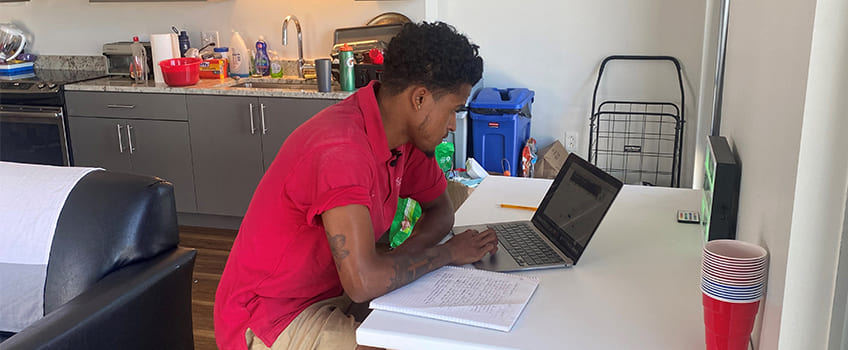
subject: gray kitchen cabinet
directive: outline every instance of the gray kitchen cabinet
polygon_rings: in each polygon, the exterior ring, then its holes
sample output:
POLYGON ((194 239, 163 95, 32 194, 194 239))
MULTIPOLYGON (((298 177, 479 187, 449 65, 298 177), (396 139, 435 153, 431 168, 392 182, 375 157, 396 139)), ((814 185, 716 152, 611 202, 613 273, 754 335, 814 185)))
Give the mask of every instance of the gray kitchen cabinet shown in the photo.
POLYGON ((339 101, 336 100, 308 99, 283 98, 260 98, 260 108, 264 108, 264 121, 265 129, 263 130, 262 143, 264 166, 265 171, 269 168, 280 148, 286 139, 297 127, 316 114, 325 108, 339 101))
POLYGON ((256 98, 247 97, 190 95, 186 97, 189 112, 192 153, 195 170, 195 183, 198 201, 198 212, 206 214, 237 216, 244 216, 253 193, 263 174, 263 167, 258 116, 258 102, 256 98))
POLYGON ((126 122, 120 119, 81 117, 70 116, 68 125, 75 166, 95 166, 118 172, 131 172, 131 165, 127 146, 126 122))
MULTIPOLYGON (((181 111, 178 106, 172 113, 171 120, 166 120, 167 116, 159 114, 147 120, 139 111, 144 109, 143 104, 174 105, 174 95, 159 95, 128 93, 73 92, 66 94, 66 102, 68 107, 71 147, 74 157, 74 164, 80 166, 102 167, 111 170, 160 177, 172 183, 174 187, 177 210, 181 212, 195 212, 197 208, 192 163, 189 140, 189 131, 184 102, 181 111)), ((177 97, 184 100, 184 95, 177 97)))
POLYGON ((206 214, 237 216, 244 215, 258 183, 288 135, 298 126, 325 107, 334 104, 337 100, 325 100, 286 98, 189 95, 187 101, 190 126, 192 157, 194 162, 198 207, 198 212, 206 214))

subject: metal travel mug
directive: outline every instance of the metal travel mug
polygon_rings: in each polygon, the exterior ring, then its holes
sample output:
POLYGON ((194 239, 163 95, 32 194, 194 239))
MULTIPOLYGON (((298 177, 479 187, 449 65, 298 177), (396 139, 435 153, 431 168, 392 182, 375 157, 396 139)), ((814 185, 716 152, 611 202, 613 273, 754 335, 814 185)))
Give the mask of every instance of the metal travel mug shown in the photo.
POLYGON ((315 61, 317 81, 318 83, 318 91, 323 92, 330 92, 331 90, 332 77, 331 70, 331 59, 316 59, 315 61))

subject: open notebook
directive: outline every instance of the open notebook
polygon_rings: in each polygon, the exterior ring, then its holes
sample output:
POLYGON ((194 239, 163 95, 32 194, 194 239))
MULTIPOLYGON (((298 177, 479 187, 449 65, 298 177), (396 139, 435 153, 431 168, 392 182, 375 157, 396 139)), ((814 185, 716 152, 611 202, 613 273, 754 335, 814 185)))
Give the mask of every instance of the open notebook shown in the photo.
POLYGON ((539 284, 538 278, 451 266, 445 266, 426 275, 410 284, 371 301, 370 305, 372 309, 389 311, 493 329, 506 332, 510 331, 539 284))

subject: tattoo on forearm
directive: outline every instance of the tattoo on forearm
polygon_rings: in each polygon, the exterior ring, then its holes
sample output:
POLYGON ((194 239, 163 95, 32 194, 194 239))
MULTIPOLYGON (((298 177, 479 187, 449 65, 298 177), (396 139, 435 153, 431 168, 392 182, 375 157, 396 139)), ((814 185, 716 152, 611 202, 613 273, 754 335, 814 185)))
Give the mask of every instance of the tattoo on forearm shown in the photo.
POLYGON ((345 236, 340 234, 338 235, 330 236, 328 231, 329 240, 329 244, 337 265, 342 260, 347 257, 350 253, 350 251, 344 248, 346 240, 345 236))
POLYGON ((431 271, 445 264, 439 262, 445 258, 438 253, 428 252, 424 252, 421 254, 417 254, 413 256, 399 256, 395 257, 393 267, 395 275, 391 277, 390 282, 387 288, 387 292, 401 287, 431 271))

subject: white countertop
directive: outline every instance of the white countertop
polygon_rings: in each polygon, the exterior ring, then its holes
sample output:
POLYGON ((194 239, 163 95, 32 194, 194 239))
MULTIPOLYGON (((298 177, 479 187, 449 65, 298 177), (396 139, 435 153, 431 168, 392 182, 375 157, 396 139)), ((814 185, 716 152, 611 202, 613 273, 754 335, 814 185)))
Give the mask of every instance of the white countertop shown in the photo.
MULTIPOLYGON (((373 311, 356 332, 359 344, 396 349, 696 349, 705 347, 700 286, 701 251, 704 240, 700 225, 677 223, 677 209, 699 210, 702 191, 625 185, 578 264, 573 268, 545 270, 519 273, 540 277, 540 285, 516 324, 509 333, 382 311, 373 311)), ((489 176, 476 189, 456 214, 456 226, 487 222, 529 219, 533 215, 530 211, 498 208, 496 202, 535 206, 539 204, 552 180, 489 176)))

